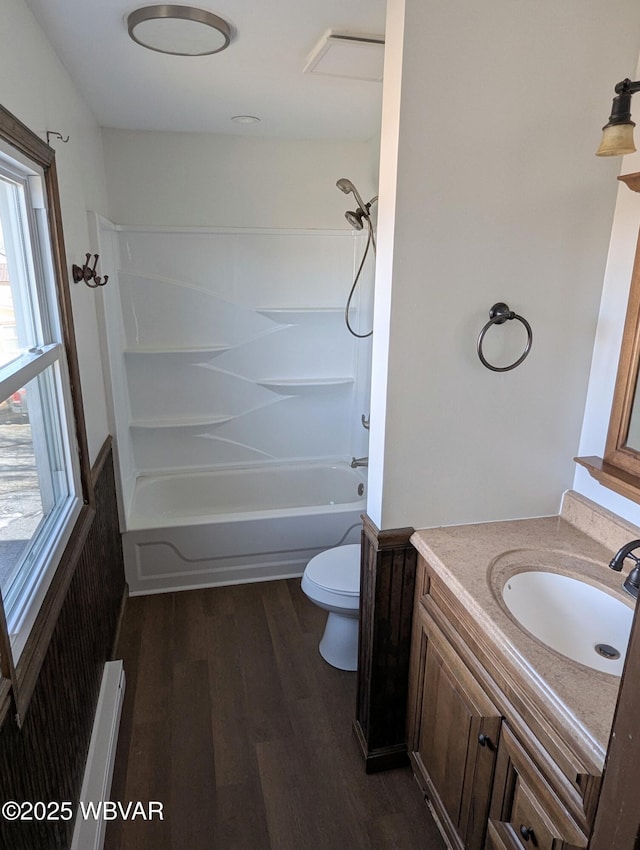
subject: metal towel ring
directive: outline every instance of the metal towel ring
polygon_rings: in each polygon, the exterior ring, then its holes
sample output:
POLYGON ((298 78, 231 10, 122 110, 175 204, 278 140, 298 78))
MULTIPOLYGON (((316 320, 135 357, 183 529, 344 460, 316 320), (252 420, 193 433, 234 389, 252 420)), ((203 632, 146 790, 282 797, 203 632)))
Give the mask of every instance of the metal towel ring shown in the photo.
POLYGON ((511 370, 515 368, 522 363, 527 356, 531 348, 533 335, 531 327, 527 320, 521 316, 510 310, 507 304, 503 302, 497 302, 489 311, 489 320, 483 328, 479 335, 477 343, 477 352, 480 360, 485 367, 496 372, 503 372, 511 370), (517 319, 523 324, 527 332, 527 342, 524 350, 521 356, 513 363, 507 366, 501 367, 495 366, 489 363, 484 356, 482 349, 482 344, 486 333, 491 326, 495 324, 501 324, 512 319, 517 319))

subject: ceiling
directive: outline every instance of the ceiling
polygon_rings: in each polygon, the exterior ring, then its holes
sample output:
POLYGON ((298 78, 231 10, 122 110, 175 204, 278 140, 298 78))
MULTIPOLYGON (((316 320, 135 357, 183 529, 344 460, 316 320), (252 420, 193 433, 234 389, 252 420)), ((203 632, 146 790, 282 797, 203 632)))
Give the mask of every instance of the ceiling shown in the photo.
POLYGON ((229 48, 219 54, 197 57, 172 56, 144 49, 129 38, 125 20, 130 11, 149 3, 123 0, 26 0, 101 126, 124 129, 218 133, 290 138, 367 140, 380 133, 381 83, 302 73, 308 56, 326 31, 378 35, 384 34, 386 0, 194 0, 193 5, 212 11, 230 23, 235 33, 229 48), (261 123, 245 126, 230 121, 236 115, 255 115, 261 123))

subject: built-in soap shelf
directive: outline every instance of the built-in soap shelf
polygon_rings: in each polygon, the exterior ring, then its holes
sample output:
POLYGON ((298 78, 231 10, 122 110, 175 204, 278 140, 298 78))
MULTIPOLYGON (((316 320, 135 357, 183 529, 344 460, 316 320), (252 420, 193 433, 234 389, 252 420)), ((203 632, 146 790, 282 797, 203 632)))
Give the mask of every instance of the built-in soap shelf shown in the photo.
POLYGON ((328 392, 338 387, 355 383, 355 377, 329 377, 327 378, 297 378, 293 379, 279 378, 275 378, 267 380, 257 380, 255 383, 262 387, 280 394, 287 395, 299 395, 309 393, 328 392))
POLYGON ((256 308, 257 313, 271 320, 284 325, 292 325, 312 322, 322 319, 338 317, 344 315, 344 307, 337 308, 256 308))
POLYGON ((145 346, 138 346, 125 348, 123 352, 127 355, 137 355, 141 354, 154 355, 160 355, 165 354, 169 355, 182 354, 216 354, 225 352, 231 349, 232 346, 223 344, 209 344, 198 346, 177 346, 173 347, 145 346))
POLYGON ((213 426, 222 424, 238 417, 237 416, 219 415, 205 415, 201 416, 186 416, 166 418, 158 417, 151 419, 136 419, 130 421, 130 428, 135 429, 175 428, 194 427, 213 426))

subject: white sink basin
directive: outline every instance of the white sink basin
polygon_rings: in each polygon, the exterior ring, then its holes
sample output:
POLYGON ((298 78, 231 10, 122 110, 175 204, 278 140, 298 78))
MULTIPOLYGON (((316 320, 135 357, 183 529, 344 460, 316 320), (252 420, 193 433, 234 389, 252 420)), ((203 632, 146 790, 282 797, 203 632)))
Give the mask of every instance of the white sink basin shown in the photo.
POLYGON ((521 626, 551 648, 571 659, 592 668, 621 676, 634 610, 618 599, 598 587, 562 574, 543 571, 519 572, 507 580, 502 591, 504 602, 514 618, 521 626))

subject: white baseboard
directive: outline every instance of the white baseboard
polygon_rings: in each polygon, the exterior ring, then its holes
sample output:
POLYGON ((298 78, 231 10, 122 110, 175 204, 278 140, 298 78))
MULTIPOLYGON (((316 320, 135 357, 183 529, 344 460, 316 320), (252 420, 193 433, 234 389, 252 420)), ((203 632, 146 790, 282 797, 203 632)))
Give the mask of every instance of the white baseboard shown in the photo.
MULTIPOLYGON (((80 800, 85 806, 90 803, 97 804, 109 799, 125 685, 125 677, 122 660, 105 663, 101 686, 81 792, 80 800)), ((105 822, 102 817, 96 818, 84 818, 82 808, 79 804, 75 825, 71 850, 102 850, 105 836, 105 822)))

